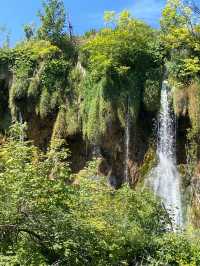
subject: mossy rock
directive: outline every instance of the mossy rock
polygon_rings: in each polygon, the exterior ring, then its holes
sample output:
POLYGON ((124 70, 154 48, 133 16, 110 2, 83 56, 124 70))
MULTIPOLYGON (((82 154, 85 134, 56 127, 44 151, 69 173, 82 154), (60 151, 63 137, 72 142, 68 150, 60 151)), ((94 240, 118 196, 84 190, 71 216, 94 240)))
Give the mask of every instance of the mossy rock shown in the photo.
POLYGON ((156 165, 157 161, 155 148, 154 147, 150 147, 146 153, 142 164, 139 169, 140 181, 142 183, 143 183, 145 179, 151 171, 156 165))

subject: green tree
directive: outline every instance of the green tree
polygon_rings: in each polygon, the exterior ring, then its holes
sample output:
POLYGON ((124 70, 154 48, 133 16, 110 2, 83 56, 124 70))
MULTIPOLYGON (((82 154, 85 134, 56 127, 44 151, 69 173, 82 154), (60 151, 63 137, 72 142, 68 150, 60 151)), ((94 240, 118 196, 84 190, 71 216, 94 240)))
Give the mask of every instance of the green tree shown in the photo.
MULTIPOLYGON (((94 139, 97 141, 105 132, 111 121, 119 121, 120 125, 124 128, 127 108, 127 100, 129 97, 129 102, 130 114, 135 124, 137 119, 143 99, 143 93, 146 79, 149 75, 153 79, 160 79, 160 75, 161 71, 155 71, 155 69, 159 69, 162 61, 160 56, 157 51, 158 50, 156 40, 158 34, 142 21, 136 20, 126 10, 117 15, 113 12, 105 12, 105 21, 115 23, 110 27, 104 28, 86 42, 81 48, 82 61, 87 70, 83 85, 83 89, 81 92, 83 100, 81 103, 81 114, 83 122, 83 133, 89 140, 94 139), (150 75, 149 72, 158 73, 158 75, 150 75)), ((159 95, 159 81, 152 87, 152 91, 155 89, 154 95, 159 95)))
POLYGON ((20 123, 11 127, 9 139, 2 146, 0 152, 0 265, 50 265, 56 262, 66 266, 75 265, 79 266, 84 265, 106 265, 110 266, 123 264, 128 265, 135 261, 136 263, 147 259, 150 254, 154 256, 156 248, 154 240, 165 233, 168 222, 167 216, 160 204, 149 192, 134 191, 127 187, 116 191, 109 186, 104 178, 98 177, 97 165, 98 161, 91 162, 82 172, 75 176, 71 176, 69 165, 67 161, 68 153, 63 142, 55 141, 47 155, 43 154, 29 142, 20 142, 17 131, 21 134, 20 123))
POLYGON ((34 36, 35 32, 35 25, 33 24, 28 24, 24 25, 24 31, 26 39, 27 40, 29 40, 34 36))
POLYGON ((43 2, 43 11, 39 11, 38 15, 41 21, 41 26, 38 31, 38 35, 40 39, 48 40, 52 42, 52 43, 59 44, 65 30, 66 14, 63 1, 61 0, 48 0, 45 2, 43 2))

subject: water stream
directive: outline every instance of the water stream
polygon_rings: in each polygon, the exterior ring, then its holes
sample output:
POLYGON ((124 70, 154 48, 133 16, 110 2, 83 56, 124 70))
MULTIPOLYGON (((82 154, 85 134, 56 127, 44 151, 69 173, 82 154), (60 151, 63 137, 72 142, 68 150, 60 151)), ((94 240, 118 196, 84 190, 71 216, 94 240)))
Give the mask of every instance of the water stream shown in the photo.
POLYGON ((183 222, 182 219, 181 193, 180 177, 176 165, 176 141, 175 143, 176 129, 175 124, 174 115, 171 108, 170 101, 170 89, 167 81, 163 81, 161 93, 161 109, 159 117, 158 134, 157 154, 158 158, 158 164, 156 168, 152 170, 151 177, 151 184, 155 192, 163 201, 163 203, 171 218, 173 223, 174 227, 181 227, 183 222))
POLYGON ((23 126, 23 119, 22 114, 23 113, 19 112, 19 121, 21 128, 20 137, 20 141, 23 142, 24 140, 23 126))
POLYGON ((125 163, 124 176, 125 182, 129 183, 129 168, 128 163, 129 165, 129 154, 130 150, 129 152, 130 146, 130 120, 129 107, 129 103, 128 105, 126 117, 126 121, 125 136, 125 163))

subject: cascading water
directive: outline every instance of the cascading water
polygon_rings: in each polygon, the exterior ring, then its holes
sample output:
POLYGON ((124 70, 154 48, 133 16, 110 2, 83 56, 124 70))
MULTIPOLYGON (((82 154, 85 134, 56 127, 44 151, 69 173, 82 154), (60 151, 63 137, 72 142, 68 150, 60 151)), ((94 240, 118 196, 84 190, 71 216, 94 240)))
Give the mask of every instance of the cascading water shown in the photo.
POLYGON ((23 113, 19 112, 19 122, 21 126, 20 139, 21 143, 22 142, 24 141, 24 137, 23 128, 22 129, 23 125, 23 121, 22 114, 23 113))
POLYGON ((99 145, 95 144, 94 144, 92 153, 93 157, 97 158, 101 157, 101 150, 99 145))
POLYGON ((125 165, 124 174, 125 182, 129 182, 128 166, 129 160, 129 154, 130 138, 130 121, 129 106, 129 102, 128 105, 126 117, 126 121, 125 138, 125 165))
POLYGON ((152 171, 151 175, 152 177, 151 181, 153 189, 158 196, 163 200, 163 203, 171 218, 174 227, 182 227, 182 213, 181 200, 180 181, 180 177, 176 167, 175 142, 175 125, 172 111, 170 107, 170 90, 167 81, 163 81, 161 93, 161 109, 159 119, 158 141, 157 150, 158 160, 158 164, 156 168, 152 171))

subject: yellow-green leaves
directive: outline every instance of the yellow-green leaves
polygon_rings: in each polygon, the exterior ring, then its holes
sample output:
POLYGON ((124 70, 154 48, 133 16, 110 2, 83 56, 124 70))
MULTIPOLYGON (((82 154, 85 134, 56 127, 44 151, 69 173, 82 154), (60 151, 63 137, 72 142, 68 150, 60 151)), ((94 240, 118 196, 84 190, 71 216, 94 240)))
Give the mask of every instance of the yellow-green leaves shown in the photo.
POLYGON ((198 57, 192 57, 194 58, 189 58, 183 59, 184 65, 184 75, 186 75, 190 74, 194 75, 200 72, 200 61, 198 57))
MULTIPOLYGON (((134 64, 134 55, 138 53, 144 52, 148 50, 150 44, 154 39, 154 32, 148 26, 141 22, 133 19, 128 11, 124 11, 120 14, 118 23, 116 29, 106 28, 101 30, 95 37, 91 39, 84 45, 82 49, 83 53, 87 53, 89 56, 89 67, 99 74, 97 75, 100 76, 108 70, 113 67, 121 72, 122 68, 127 68, 131 63, 134 64)), ((114 14, 106 13, 107 20, 112 15, 114 14)))
POLYGON ((42 60, 46 58, 51 57, 57 54, 61 54, 61 51, 57 46, 53 45, 48 41, 41 40, 39 41, 34 41, 36 40, 32 41, 25 42, 21 44, 16 47, 16 53, 26 53, 30 54, 31 58, 34 60, 38 60, 38 59, 42 60))
POLYGON ((53 45, 48 41, 40 40, 41 41, 32 40, 23 43, 17 46, 14 51, 15 53, 15 57, 13 69, 14 78, 9 95, 9 101, 11 112, 13 117, 17 119, 18 111, 21 107, 18 100, 23 99, 23 111, 25 112, 34 111, 35 113, 43 118, 47 116, 51 112, 52 112, 62 104, 65 100, 63 96, 65 95, 67 89, 68 77, 71 65, 70 64, 70 60, 67 59, 63 53, 57 46, 53 45))
POLYGON ((177 82, 187 83, 190 79, 196 77, 200 72, 200 65, 199 58, 198 54, 200 50, 199 37, 199 27, 197 18, 195 18, 195 15, 190 6, 185 5, 183 1, 179 0, 174 0, 176 1, 169 0, 164 10, 163 11, 163 15, 161 21, 161 28, 162 30, 160 35, 162 44, 169 53, 171 57, 169 64, 169 78, 172 79, 177 80, 177 82))
POLYGON ((104 14, 104 19, 105 23, 115 22, 113 21, 115 21, 115 17, 116 15, 115 11, 105 11, 104 14))
POLYGON ((166 31, 171 28, 175 27, 179 27, 186 26, 187 24, 187 16, 189 16, 189 10, 188 6, 185 10, 185 6, 183 5, 181 0, 168 0, 166 6, 163 11, 162 14, 161 25, 162 29, 166 31))
POLYGON ((135 19, 131 15, 129 11, 125 10, 118 14, 111 12, 105 12, 105 20, 112 23, 91 37, 87 39, 86 43, 80 48, 84 58, 88 58, 84 62, 87 70, 85 79, 87 80, 83 85, 84 89, 82 93, 83 102, 82 103, 83 131, 88 139, 99 139, 102 133, 105 133, 109 123, 118 120, 123 128, 125 125, 125 119, 127 107, 127 99, 129 96, 130 102, 130 113, 133 121, 136 122, 142 100, 141 97, 144 86, 144 81, 149 68, 153 69, 158 67, 157 63, 160 59, 156 50, 156 32, 143 22, 135 19))
POLYGON ((131 22, 132 18, 131 14, 128 10, 124 10, 119 14, 119 18, 118 22, 119 26, 127 26, 128 23, 131 22))
POLYGON ((108 27, 109 23, 112 26, 116 26, 120 27, 127 26, 128 23, 131 22, 132 18, 131 13, 127 10, 123 10, 122 12, 118 14, 114 11, 105 11, 104 14, 104 20, 108 27))

